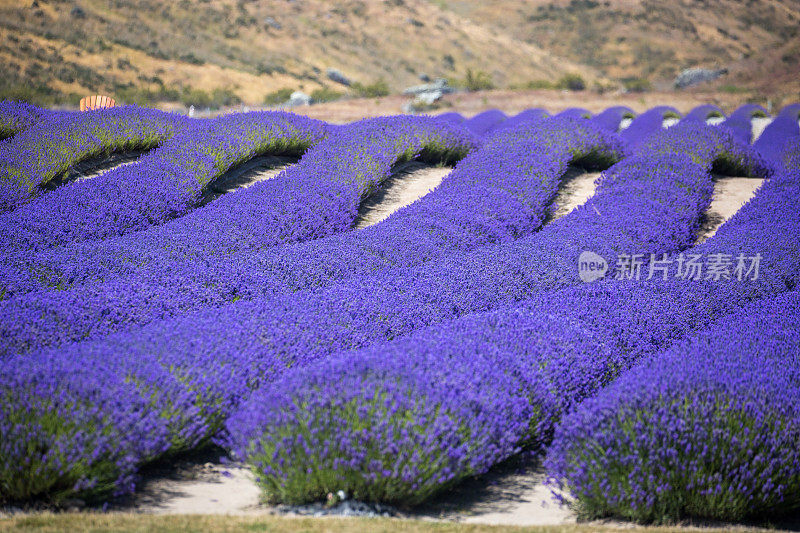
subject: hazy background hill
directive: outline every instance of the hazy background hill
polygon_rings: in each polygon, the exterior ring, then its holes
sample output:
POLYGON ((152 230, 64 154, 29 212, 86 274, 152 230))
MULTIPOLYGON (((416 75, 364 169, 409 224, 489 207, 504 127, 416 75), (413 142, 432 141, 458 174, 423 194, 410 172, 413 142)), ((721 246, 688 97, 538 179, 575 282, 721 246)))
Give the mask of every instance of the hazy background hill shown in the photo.
POLYGON ((589 89, 604 91, 626 86, 638 90, 667 87, 681 69, 695 66, 728 68, 731 73, 714 83, 719 89, 798 98, 800 0, 687 0, 664 2, 652 0, 568 0, 556 2, 512 0, 351 0, 336 2, 313 0, 76 0, 0 0, 0 98, 23 97, 45 103, 75 103, 77 97, 94 92, 108 93, 122 101, 142 103, 172 101, 201 106, 243 103, 253 105, 278 102, 296 88, 326 100, 342 93, 375 96, 420 83, 419 74, 448 78, 454 83, 477 88, 538 88, 555 86, 566 75, 580 73, 589 89), (326 68, 336 68, 356 83, 351 89, 327 79, 326 68))

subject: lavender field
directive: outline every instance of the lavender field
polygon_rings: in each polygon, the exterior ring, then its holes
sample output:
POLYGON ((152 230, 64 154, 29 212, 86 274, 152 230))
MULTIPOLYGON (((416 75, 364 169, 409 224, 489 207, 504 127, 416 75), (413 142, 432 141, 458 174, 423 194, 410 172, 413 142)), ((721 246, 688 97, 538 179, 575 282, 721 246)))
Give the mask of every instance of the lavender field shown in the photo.
POLYGON ((83 112, 55 111, 4 100, 0 113, 0 509, 63 509, 77 500, 96 510, 136 496, 151 465, 183 460, 209 448, 252 471, 264 505, 336 504, 347 500, 411 511, 522 456, 539 460, 554 498, 580 520, 610 518, 647 524, 702 520, 742 523, 797 518, 800 506, 800 104, 786 105, 772 116, 755 104, 728 112, 709 104, 684 113, 665 105, 638 114, 619 106, 594 114, 578 107, 555 113, 533 108, 511 116, 495 109, 467 118, 457 113, 388 116, 335 125, 281 110, 196 118, 133 106, 83 112), (399 170, 410 164, 443 170, 430 191, 384 207, 389 217, 370 222, 363 207, 406 178, 399 170), (747 194, 727 198, 731 186, 747 182, 747 194), (576 200, 575 175, 584 175, 584 196, 576 200), (247 178, 271 166, 275 172, 247 178))

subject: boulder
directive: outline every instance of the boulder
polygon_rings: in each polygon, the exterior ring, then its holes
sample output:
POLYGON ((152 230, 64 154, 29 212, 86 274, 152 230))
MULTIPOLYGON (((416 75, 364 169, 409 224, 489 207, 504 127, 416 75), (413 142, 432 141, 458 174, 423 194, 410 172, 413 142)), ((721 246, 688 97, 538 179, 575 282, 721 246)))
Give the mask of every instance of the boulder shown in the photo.
POLYGON ((328 68, 326 71, 326 75, 330 80, 348 87, 352 84, 351 80, 346 77, 342 72, 334 68, 328 68))
POLYGON ((442 97, 444 93, 439 89, 434 89, 436 90, 427 91, 416 94, 416 101, 427 105, 431 105, 442 97))
POLYGON ((272 17, 267 16, 269 17, 265 17, 264 22, 265 25, 274 29, 278 30, 282 29, 282 25, 275 19, 272 17))
POLYGON ((312 101, 311 97, 307 94, 301 91, 296 91, 291 94, 289 99, 286 105, 293 106, 310 105, 312 101))
POLYGON ((454 92, 453 88, 449 86, 447 80, 443 78, 438 78, 431 83, 430 83, 409 87, 404 90, 402 94, 409 95, 420 95, 426 93, 433 93, 437 92, 442 93, 438 96, 454 92))
POLYGON ((684 88, 689 87, 716 79, 728 73, 727 69, 716 69, 694 68, 690 68, 682 71, 676 78, 673 85, 677 88, 684 88))

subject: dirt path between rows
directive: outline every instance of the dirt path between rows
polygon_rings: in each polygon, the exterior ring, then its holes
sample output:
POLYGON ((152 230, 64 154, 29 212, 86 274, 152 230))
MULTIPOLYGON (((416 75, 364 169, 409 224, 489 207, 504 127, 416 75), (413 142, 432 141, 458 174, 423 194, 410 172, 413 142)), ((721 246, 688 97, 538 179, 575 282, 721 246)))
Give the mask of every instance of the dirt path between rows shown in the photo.
POLYGON ((72 182, 82 181, 95 178, 118 168, 126 166, 135 163, 148 152, 146 151, 136 150, 134 151, 113 153, 109 155, 103 155, 79 162, 72 166, 62 175, 41 184, 40 188, 45 191, 51 191, 72 182))
POLYGON ((269 508, 260 507, 260 491, 251 472, 240 464, 222 464, 216 461, 202 464, 192 464, 176 465, 172 471, 146 480, 137 492, 132 503, 132 511, 159 514, 264 514, 269 508))
POLYGON ((221 196, 242 188, 250 187, 256 183, 276 177, 279 173, 298 161, 298 157, 291 157, 267 155, 263 156, 257 156, 231 169, 207 185, 201 198, 199 205, 205 205, 221 196))
POLYGON ((552 220, 556 220, 566 215, 579 206, 583 204, 594 195, 596 188, 596 182, 602 173, 594 171, 588 171, 575 167, 569 167, 563 178, 557 195, 553 203, 555 209, 553 212, 552 220))
POLYGON ((711 202, 703 218, 696 242, 700 243, 713 236, 722 224, 728 220, 747 202, 752 198, 765 180, 757 178, 721 176, 714 175, 714 194, 711 202))
POLYGON ((388 218, 391 214, 423 197, 439 185, 452 168, 448 167, 434 166, 416 161, 412 161, 401 164, 394 168, 391 176, 381 184, 380 188, 361 203, 359 210, 359 216, 352 229, 361 229, 378 223, 388 218))

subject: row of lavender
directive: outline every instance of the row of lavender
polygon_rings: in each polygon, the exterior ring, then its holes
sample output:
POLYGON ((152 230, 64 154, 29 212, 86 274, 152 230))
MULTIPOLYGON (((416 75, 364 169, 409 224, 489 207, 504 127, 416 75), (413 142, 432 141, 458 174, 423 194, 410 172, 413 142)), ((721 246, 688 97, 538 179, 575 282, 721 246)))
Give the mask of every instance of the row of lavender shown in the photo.
MULTIPOLYGON (((8 131, 22 131, 0 151, 4 172, 2 181, 7 189, 9 208, 27 200, 38 185, 54 180, 73 164, 98 153, 150 147, 169 138, 176 128, 182 135, 134 166, 105 174, 100 178, 63 188, 0 220, 4 239, 2 248, 37 249, 78 241, 100 239, 145 228, 182 215, 196 205, 198 195, 208 183, 232 166, 257 154, 302 152, 322 133, 320 124, 293 116, 266 113, 234 116, 212 121, 197 121, 135 108, 121 108, 90 113, 48 112, 20 104, 4 102, 0 112, 0 120, 8 131)), ((493 109, 464 122, 464 127, 483 136, 545 113, 541 110, 529 110, 507 120, 503 113, 493 109)), ((673 108, 655 108, 636 119, 621 135, 632 148, 660 125, 665 117, 679 115, 673 108)), ((742 106, 723 124, 741 138, 750 138, 749 117, 764 111, 756 106, 742 106)), ((616 132, 623 117, 632 117, 632 111, 614 106, 591 120, 600 127, 616 132)), ((715 106, 699 106, 682 120, 703 120, 722 113, 715 106)), ((570 109, 556 116, 587 118, 591 115, 583 109, 570 109)), ((789 120, 791 105, 779 116, 789 120)), ((452 114, 442 119, 454 121, 452 114)))
POLYGON ((263 250, 244 249, 201 262, 165 254, 135 270, 108 270, 99 283, 74 283, 70 289, 38 290, 0 301, 0 332, 6 340, 3 353, 7 354, 66 341, 102 336, 125 327, 232 301, 301 290, 318 289, 351 276, 399 267, 413 267, 453 251, 467 251, 490 243, 509 242, 538 230, 544 224, 562 176, 570 164, 606 168, 621 157, 622 147, 617 140, 588 123, 580 124, 567 119, 537 118, 497 136, 463 160, 435 191, 376 225, 358 232, 348 232, 304 243, 290 244, 263 250))
POLYGON ((46 116, 55 113, 24 102, 10 101, 0 101, 0 141, 10 138, 22 131, 44 120, 46 116))
POLYGON ((227 444, 255 465, 268 496, 280 501, 314 500, 339 487, 361 498, 385 501, 418 501, 463 476, 482 471, 520 449, 548 441, 557 420, 643 357, 647 360, 597 399, 583 405, 558 428, 548 464, 553 474, 578 498, 579 509, 591 516, 613 515, 647 521, 696 517, 736 519, 797 510, 800 457, 797 453, 800 423, 795 406, 798 383, 797 293, 792 293, 714 323, 749 302, 795 289, 800 265, 800 168, 784 169, 712 239, 685 254, 761 257, 761 277, 737 280, 674 281, 680 272, 667 271, 664 279, 639 284, 619 280, 539 293, 521 306, 447 322, 391 344, 342 354, 285 376, 257 392, 229 421, 227 444), (661 355, 671 343, 706 328, 708 332, 661 355))
MULTIPOLYGON (((118 167, 91 179, 69 183, 10 212, 0 215, 0 247, 9 252, 29 253, 74 242, 99 240, 145 229, 183 215, 197 205, 206 186, 229 169, 257 155, 301 155, 326 134, 326 128, 322 123, 287 113, 250 113, 223 117, 215 120, 184 121, 180 129, 173 137, 140 158, 133 164, 118 167)), ((72 120, 69 128, 86 128, 85 124, 72 120)), ((29 129, 25 134, 42 135, 37 130, 29 129)), ((139 115, 141 110, 130 110, 128 115, 139 115)), ((18 142, 12 148, 19 149, 18 142)))
MULTIPOLYGON (((587 110, 580 108, 570 108, 556 115, 561 117, 582 118, 589 119, 598 126, 608 131, 621 133, 626 140, 634 146, 643 140, 657 128, 661 128, 667 120, 708 122, 714 119, 725 119, 718 123, 731 130, 739 141, 749 144, 752 140, 753 130, 751 122, 753 118, 768 116, 762 107, 755 104, 747 104, 737 108, 727 119, 719 107, 707 104, 693 108, 684 118, 674 107, 660 106, 653 108, 638 116, 627 106, 617 106, 609 108, 593 117, 587 110), (630 122, 624 124, 625 119, 630 122)), ((438 116, 450 122, 462 125, 479 136, 487 136, 498 130, 528 118, 547 114, 545 110, 536 108, 524 111, 510 118, 498 110, 488 110, 468 119, 457 113, 446 113, 438 116)), ((793 112, 796 119, 796 106, 792 105, 785 108, 778 116, 790 116, 793 112)))
POLYGON ((644 522, 676 521, 691 518, 737 521, 750 518, 776 518, 796 513, 800 506, 800 414, 796 408, 800 399, 800 292, 795 291, 752 304, 718 322, 691 339, 651 356, 595 398, 588 400, 560 424, 546 465, 558 487, 567 488, 580 513, 589 518, 612 516, 644 522))
MULTIPOLYGON (((3 465, 0 469, 6 498, 56 497, 77 492, 99 493, 132 489, 132 475, 141 463, 170 452, 191 448, 218 434, 230 413, 256 388, 260 397, 270 390, 261 386, 294 376, 296 367, 311 368, 340 350, 384 342, 427 325, 524 299, 552 287, 575 285, 574 262, 580 251, 575 234, 591 236, 585 244, 612 261, 619 251, 657 252, 678 250, 692 244, 697 223, 713 192, 708 172, 716 159, 725 159, 745 172, 764 173, 758 161, 719 131, 691 124, 664 132, 640 154, 614 166, 600 183, 597 195, 586 206, 529 236, 485 246, 470 252, 454 252, 419 266, 404 266, 352 277, 319 290, 256 298, 153 323, 96 341, 67 345, 60 349, 39 351, 5 361, 6 383, 2 390, 3 465), (679 153, 660 156, 667 147, 679 153)), ((429 462, 442 469, 425 489, 397 478, 391 485, 405 487, 411 501, 417 489, 423 495, 471 470, 453 470, 451 463, 429 462)), ((512 448, 485 448, 490 459, 477 459, 480 472, 512 448)), ((241 439, 233 446, 240 454, 249 445, 234 423, 230 430, 241 439)), ((531 164, 527 171, 543 179, 553 175, 531 164)), ((252 402, 246 407, 254 417, 266 416, 252 402)), ((381 441, 384 451, 404 443, 391 440, 381 441)), ((430 436, 436 443, 442 439, 435 422, 430 436)), ((417 465, 416 449, 402 455, 417 465)), ((454 438, 470 432, 447 433, 454 438)), ((253 445, 263 441, 258 431, 253 445)))
MULTIPOLYGON (((263 113, 228 117, 213 121, 181 121, 181 135, 135 165, 107 173, 98 178, 64 187, 0 218, 3 254, 16 253, 26 262, 30 251, 74 242, 101 239, 147 228, 186 213, 198 203, 198 197, 210 182, 232 166, 257 154, 300 153, 323 134, 320 124, 288 115, 263 113)), ((52 169, 38 174, 40 180, 89 154, 109 148, 124 149, 125 143, 135 143, 114 128, 120 120, 130 128, 145 121, 147 113, 132 108, 85 114, 56 113, 62 118, 54 123, 42 123, 4 148, 12 157, 8 161, 9 168, 18 170, 12 160, 39 161, 38 165, 52 169), (92 130, 94 135, 73 136, 75 129, 92 130), (43 135, 43 129, 52 130, 56 134, 43 135)), ((674 109, 655 108, 636 119, 621 135, 631 149, 651 132, 659 128, 665 116, 675 115, 674 109)), ((483 113, 466 122, 466 128, 481 132, 501 130, 545 112, 539 110, 529 110, 503 122, 504 114, 497 112, 483 113)), ((762 111, 756 106, 743 106, 724 125, 731 127, 737 137, 749 136, 748 118, 762 111)), ((623 117, 632 115, 627 108, 616 106, 592 119, 597 126, 614 131, 623 117)), ((689 113, 684 120, 701 120, 720 111, 712 106, 702 106, 689 113)), ((44 271, 45 278, 56 266, 51 264, 40 268, 25 264, 24 270, 44 271)), ((788 106, 777 120, 791 121, 795 119, 788 106)), ((560 115, 580 117, 586 116, 583 110, 567 110, 560 115)), ((771 139, 765 139, 767 148, 775 144, 771 139)), ((80 255, 90 254, 90 250, 81 250, 80 255)), ((179 121, 174 116, 164 121, 179 121)), ((146 126, 140 135, 148 135, 146 126)), ((332 142, 327 146, 342 148, 332 142)))

